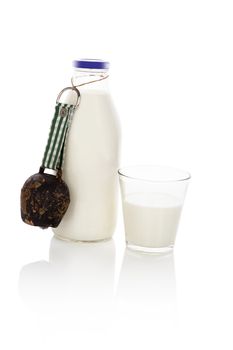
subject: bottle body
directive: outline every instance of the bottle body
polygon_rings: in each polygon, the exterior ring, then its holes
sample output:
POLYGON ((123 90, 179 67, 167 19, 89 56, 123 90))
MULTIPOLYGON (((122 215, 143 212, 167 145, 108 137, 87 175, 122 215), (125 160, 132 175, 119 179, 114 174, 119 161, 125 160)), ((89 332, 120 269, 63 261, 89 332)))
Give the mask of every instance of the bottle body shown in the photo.
POLYGON ((63 219, 58 227, 53 230, 56 236, 63 239, 78 241, 92 241, 105 240, 112 237, 116 225, 118 186, 117 173, 119 158, 120 131, 118 118, 108 89, 97 86, 101 83, 96 82, 92 84, 80 87, 81 101, 78 109, 74 114, 68 138, 65 154, 65 159, 63 177, 69 188, 71 201, 68 209, 63 219))

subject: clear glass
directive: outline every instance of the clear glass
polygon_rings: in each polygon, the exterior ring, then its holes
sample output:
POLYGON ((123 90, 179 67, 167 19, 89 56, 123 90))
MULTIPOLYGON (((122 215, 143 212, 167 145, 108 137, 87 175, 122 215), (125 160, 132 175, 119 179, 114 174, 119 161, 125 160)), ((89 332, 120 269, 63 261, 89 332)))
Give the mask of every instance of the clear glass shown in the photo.
POLYGON ((171 251, 173 249, 181 213, 188 184, 190 179, 190 173, 175 168, 155 166, 135 166, 133 167, 123 168, 118 171, 121 190, 126 242, 128 248, 145 252, 162 253, 171 251))

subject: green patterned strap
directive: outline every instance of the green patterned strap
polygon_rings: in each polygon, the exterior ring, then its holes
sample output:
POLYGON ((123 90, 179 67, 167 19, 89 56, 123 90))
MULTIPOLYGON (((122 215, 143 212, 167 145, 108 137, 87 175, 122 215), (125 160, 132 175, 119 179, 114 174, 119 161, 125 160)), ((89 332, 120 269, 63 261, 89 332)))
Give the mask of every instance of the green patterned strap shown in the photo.
POLYGON ((64 160, 64 156, 66 141, 73 114, 75 110, 75 105, 66 104, 58 102, 55 107, 55 113, 52 121, 48 139, 47 144, 42 162, 42 167, 51 169, 58 170, 62 169, 64 160))

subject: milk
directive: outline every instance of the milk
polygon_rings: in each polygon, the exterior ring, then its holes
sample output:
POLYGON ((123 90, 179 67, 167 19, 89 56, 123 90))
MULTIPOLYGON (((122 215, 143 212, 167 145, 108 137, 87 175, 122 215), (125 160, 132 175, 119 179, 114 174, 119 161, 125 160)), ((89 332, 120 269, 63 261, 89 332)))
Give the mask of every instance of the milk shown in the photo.
POLYGON ((96 241, 111 238, 116 224, 117 190, 117 177, 119 146, 119 128, 117 116, 109 93, 105 90, 85 89, 80 88, 81 98, 80 106, 74 114, 68 138, 65 154, 65 159, 63 177, 69 188, 71 201, 68 210, 58 228, 53 230, 56 236, 64 239, 82 241, 96 241))
POLYGON ((176 233, 180 217, 182 207, 180 202, 177 198, 170 195, 157 193, 137 193, 126 196, 123 202, 123 208, 125 228, 126 238, 127 243, 130 245, 149 248, 165 248, 172 247, 174 244, 176 233))

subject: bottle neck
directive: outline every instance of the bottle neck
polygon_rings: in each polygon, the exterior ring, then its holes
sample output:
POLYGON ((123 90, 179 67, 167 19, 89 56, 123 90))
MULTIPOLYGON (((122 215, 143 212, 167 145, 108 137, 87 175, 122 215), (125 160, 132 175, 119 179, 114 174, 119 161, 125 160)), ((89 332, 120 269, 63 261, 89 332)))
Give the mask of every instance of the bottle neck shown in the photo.
POLYGON ((77 88, 81 90, 79 91, 99 90, 105 92, 109 91, 108 90, 108 78, 103 79, 103 77, 107 76, 108 74, 107 70, 96 71, 92 69, 90 70, 84 69, 86 70, 80 69, 74 69, 72 78, 74 86, 82 85, 77 88))

